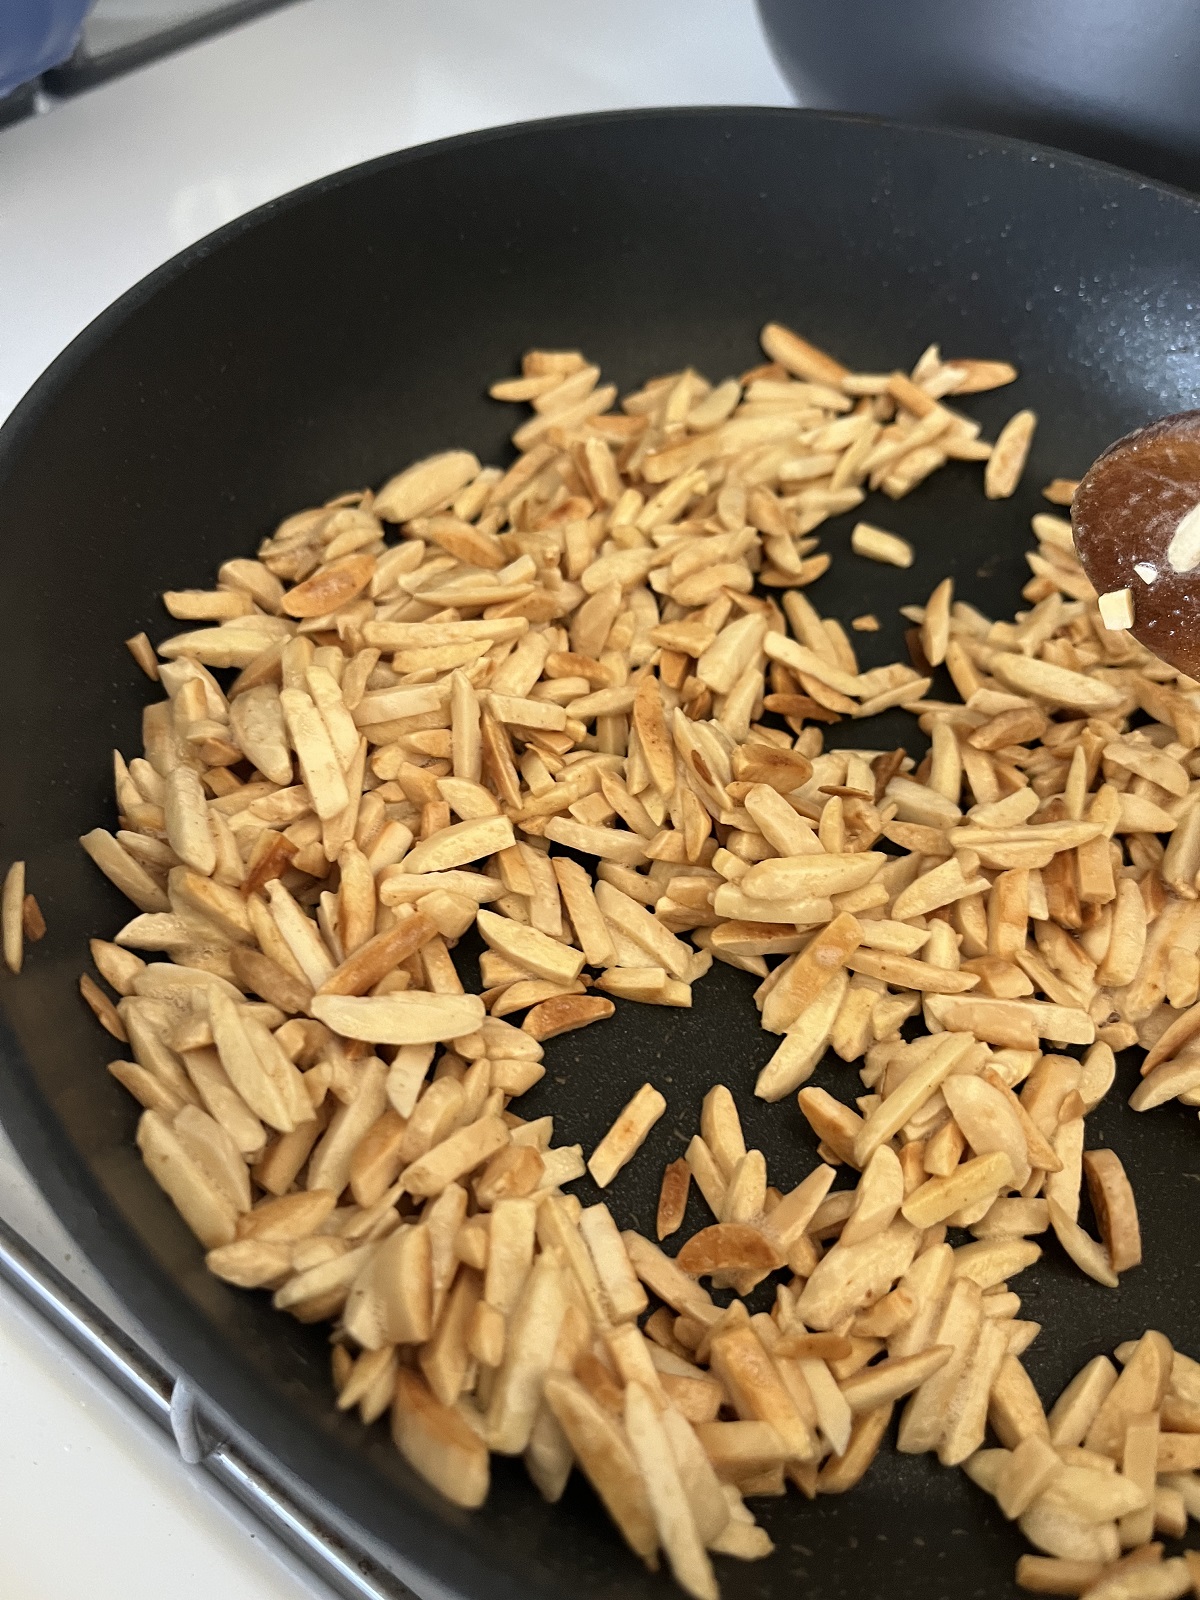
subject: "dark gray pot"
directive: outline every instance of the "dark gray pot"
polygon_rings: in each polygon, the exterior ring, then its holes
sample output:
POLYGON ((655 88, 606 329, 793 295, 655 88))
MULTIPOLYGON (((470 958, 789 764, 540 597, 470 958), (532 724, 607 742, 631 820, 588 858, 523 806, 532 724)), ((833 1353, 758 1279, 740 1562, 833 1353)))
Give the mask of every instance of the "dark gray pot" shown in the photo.
POLYGON ((803 104, 1016 134, 1109 161, 1172 182, 1200 189, 1200 0, 757 0, 774 55, 803 104))

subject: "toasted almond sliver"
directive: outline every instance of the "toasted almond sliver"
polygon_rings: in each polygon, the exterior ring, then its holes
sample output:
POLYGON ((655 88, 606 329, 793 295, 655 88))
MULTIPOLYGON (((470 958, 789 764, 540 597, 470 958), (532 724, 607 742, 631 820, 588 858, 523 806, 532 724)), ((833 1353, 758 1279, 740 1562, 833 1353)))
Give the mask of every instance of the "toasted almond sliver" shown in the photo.
POLYGON ((847 956, 847 966, 852 970, 878 979, 892 986, 936 994, 961 994, 975 987, 979 980, 976 974, 937 968, 910 956, 871 949, 860 948, 847 956))
POLYGON ((1013 494, 1021 478, 1032 441, 1037 422, 1036 414, 1029 409, 1015 413, 1004 426, 997 438, 985 468, 984 491, 988 499, 1007 498, 1013 494))
POLYGON ((975 1043, 971 1035, 963 1033, 945 1033, 937 1038, 924 1060, 865 1119, 854 1140, 854 1158, 861 1168, 879 1146, 894 1137, 934 1092, 975 1043))
POLYGON ((606 1205, 599 1204, 585 1209, 580 1215, 579 1227, 593 1259, 604 1295, 614 1321, 635 1320, 647 1307, 647 1297, 629 1262, 624 1243, 606 1205))
POLYGON ((1051 703, 1093 713, 1112 709, 1120 701, 1120 692, 1103 684, 1097 679, 1051 663, 1019 655, 1006 653, 996 655, 991 664, 992 672, 1004 684, 1019 693, 1031 695, 1051 703))
POLYGON ((904 568, 911 566, 914 558, 912 546, 905 540, 865 522, 859 522, 854 527, 851 537, 851 549, 857 554, 878 562, 904 568))
POLYGON ((480 933, 491 948, 499 951, 527 971, 552 982, 569 983, 578 978, 584 963, 584 954, 536 930, 481 908, 477 920, 480 933))
POLYGON ((1140 1264, 1142 1259, 1141 1235, 1136 1204, 1131 1186, 1118 1156, 1110 1149, 1086 1151, 1083 1156, 1083 1167, 1093 1208, 1113 1272, 1118 1274, 1140 1264))
POLYGON ((567 1436, 581 1467, 632 1550, 647 1562, 653 1558, 658 1542, 654 1518, 643 1476, 620 1423, 589 1395, 584 1387, 571 1378, 553 1374, 546 1379, 545 1398, 567 1436))
POLYGON ((949 1177, 929 1179, 905 1200, 901 1209, 905 1217, 916 1226, 924 1228, 940 1222, 1009 1184, 1013 1174, 1011 1159, 1005 1151, 999 1150, 962 1162, 949 1177))
POLYGON ((939 1461, 945 1466, 960 1465, 982 1445, 985 1435, 990 1392, 1007 1352, 1007 1332, 1000 1320, 985 1317, 975 1348, 949 1402, 946 1422, 938 1447, 939 1461))
POLYGON ((668 1164, 664 1169, 656 1217, 656 1235, 659 1241, 677 1231, 682 1224, 687 1202, 691 1174, 687 1162, 681 1158, 668 1164))
POLYGON ((311 1106, 295 1069, 273 1039, 274 1048, 260 1052, 257 1046, 262 1035, 252 1036, 244 1011, 218 991, 208 997, 213 1039, 221 1064, 231 1083, 251 1111, 269 1125, 286 1133, 311 1116, 311 1106))
POLYGON ((886 1293, 912 1262, 919 1236, 907 1222, 898 1219, 889 1228, 856 1245, 835 1245, 820 1261, 797 1298, 797 1312, 807 1326, 822 1331, 832 1328, 846 1316, 886 1293))
POLYGON ((1081 1444, 1089 1432, 1104 1402, 1118 1380, 1118 1373, 1107 1356, 1097 1356, 1086 1364, 1062 1392, 1048 1416, 1051 1443, 1060 1450, 1081 1444))
POLYGON ((479 1166, 509 1142, 508 1130, 499 1117, 489 1116, 453 1133, 401 1172, 399 1182, 404 1190, 421 1197, 440 1194, 442 1190, 479 1166))
POLYGON ((392 1435, 398 1449, 415 1470, 454 1503, 470 1507, 482 1505, 489 1488, 488 1448, 453 1407, 440 1404, 419 1375, 403 1367, 397 1371, 395 1398, 392 1411, 392 1435))
POLYGON ((675 937, 653 916, 628 896, 623 894, 610 883, 599 880, 595 892, 597 905, 608 922, 616 929, 647 951, 653 962, 662 966, 676 979, 687 980, 695 953, 683 941, 675 937))
POLYGON ((953 1352, 951 1347, 936 1345, 919 1354, 885 1361, 867 1369, 842 1383, 842 1391, 853 1412, 869 1411, 909 1394, 947 1362, 953 1352))
POLYGON ((509 847, 516 843, 512 825, 506 817, 495 816, 461 822, 442 829, 410 850, 404 861, 405 870, 414 874, 452 870, 509 847))
POLYGON ((2 921, 4 961, 13 974, 19 974, 22 968, 24 935, 22 916, 25 897, 25 862, 13 861, 4 878, 0 916, 2 921))
POLYGON ((905 1179, 900 1161, 892 1148, 885 1145, 876 1150, 864 1169, 856 1192, 854 1209, 846 1221, 839 1236, 840 1242, 846 1245, 857 1243, 883 1230, 893 1221, 904 1199, 905 1179))
POLYGON ((844 968, 847 958, 857 950, 861 939, 861 925, 852 914, 843 912, 813 937, 802 952, 778 969, 763 1005, 761 1024, 771 1032, 783 1032, 798 1024, 806 1011, 844 968))
POLYGON ((601 1188, 606 1187, 642 1145, 652 1128, 666 1110, 666 1100, 656 1088, 646 1082, 624 1108, 597 1146, 588 1162, 588 1170, 601 1188))
POLYGON ((103 829, 95 829, 80 838, 80 843, 96 865, 141 911, 151 913, 170 911, 170 903, 166 895, 154 880, 111 834, 103 829))
POLYGON ((168 1122, 157 1112, 145 1111, 138 1124, 137 1142, 147 1166, 206 1250, 232 1244, 236 1234, 236 1209, 179 1140, 168 1122))
POLYGON ((881 1445, 891 1419, 893 1408, 890 1403, 873 1410, 864 1412, 856 1416, 844 1454, 829 1458, 823 1465, 816 1479, 817 1491, 825 1494, 846 1492, 860 1481, 873 1461, 881 1445))
POLYGON ((588 964, 597 967, 609 966, 615 954, 612 940, 602 914, 597 906, 591 881, 585 869, 567 857, 553 857, 552 865, 564 903, 588 964))
POLYGON ((159 676, 157 659, 154 649, 145 633, 141 632, 125 640, 126 647, 146 676, 153 681, 158 681, 159 676))
POLYGON ((1185 1552, 1182 1556, 1163 1561, 1149 1561, 1130 1566, 1134 1555, 1150 1550, 1151 1546, 1142 1546, 1140 1551, 1135 1551, 1115 1568, 1111 1568, 1087 1593, 1099 1600, 1176 1600, 1194 1588, 1197 1571, 1195 1552, 1185 1552))
POLYGON ((789 1457, 797 1461, 813 1459, 819 1450, 812 1430, 759 1337, 752 1328, 742 1325, 715 1335, 711 1342, 711 1363, 713 1372, 721 1381, 741 1416, 769 1423, 778 1434, 789 1457))
POLYGON ((452 497, 479 473, 479 463, 471 453, 466 451, 449 451, 417 462, 388 481, 375 497, 373 509, 376 516, 391 522, 405 522, 432 510, 452 497))
POLYGON ((47 930, 45 917, 35 896, 27 892, 22 899, 20 919, 23 939, 31 943, 36 943, 45 937, 47 930))
POLYGON ((549 1039, 611 1017, 616 1009, 613 1002, 602 996, 592 995, 566 994, 545 1000, 534 1006, 527 1014, 521 1029, 537 1041, 549 1039))
POLYGON ((806 1231, 818 1208, 827 1195, 836 1174, 833 1167, 822 1164, 815 1169, 800 1184, 781 1199, 765 1220, 765 1229, 778 1239, 785 1251, 806 1231))
POLYGON ((511 1320, 502 1364, 498 1372, 486 1419, 486 1433, 490 1447, 504 1454, 519 1454, 527 1445, 541 1398, 542 1386, 552 1361, 566 1307, 565 1277, 556 1252, 545 1252, 536 1259, 511 1320))
POLYGON ((1050 1221, 1056 1235, 1069 1256, 1089 1276, 1107 1287, 1118 1288, 1118 1280, 1104 1246, 1094 1240, 1052 1199, 1049 1203, 1050 1221))
POLYGON ((849 974, 844 970, 835 973, 811 1002, 793 1019, 777 1049, 761 1071, 755 1083, 754 1094, 764 1100, 777 1100, 791 1093, 811 1075, 825 1051, 849 988, 849 974))
POLYGON ((1058 1507, 1043 1494, 1019 1519, 1018 1526, 1026 1538, 1038 1548, 1049 1551, 1063 1559, 1082 1562, 1094 1562, 1103 1567, 1118 1558, 1120 1547, 1115 1525, 1109 1522, 1096 1525, 1083 1522, 1076 1516, 1058 1507))
POLYGON ((204 791, 199 777, 193 769, 181 764, 168 773, 164 783, 164 810, 168 842, 179 859, 205 876, 210 875, 216 866, 216 848, 209 824, 204 791))
POLYGON ((328 995, 362 995, 433 938, 438 929, 428 916, 418 911, 412 915, 404 917, 391 928, 375 936, 359 947, 325 978, 319 992, 328 995))
POLYGON ((844 893, 870 883, 887 858, 875 851, 855 854, 828 854, 823 852, 767 861, 751 867, 742 880, 741 887, 747 895, 766 900, 800 899, 844 893))
POLYGON ((681 1315, 690 1317, 708 1326, 722 1315, 705 1290, 676 1266, 675 1262, 656 1246, 631 1230, 622 1235, 631 1264, 645 1287, 681 1315))
POLYGON ((986 1080, 965 1075, 957 1075, 944 1080, 942 1091, 957 1125, 962 1131, 976 1156, 1003 1149, 1012 1164, 1012 1184, 1021 1189, 1030 1177, 1031 1165, 1027 1142, 1022 1124, 1011 1100, 986 1080))
POLYGON ((279 696, 287 726, 314 809, 322 819, 334 817, 345 810, 349 798, 340 762, 322 718, 308 693, 299 689, 284 689, 279 696))
POLYGON ((694 1234, 684 1245, 676 1258, 680 1267, 685 1271, 696 1276, 707 1276, 718 1272, 757 1271, 771 1271, 783 1263, 783 1257, 775 1243, 761 1230, 749 1224, 738 1222, 722 1222, 694 1234))
POLYGON ((243 1288, 278 1288, 291 1273, 292 1250, 288 1244, 246 1238, 208 1251, 204 1260, 208 1269, 223 1280, 243 1288))
POLYGON ((436 994, 412 991, 384 996, 357 996, 318 993, 313 999, 313 1015, 343 1037, 393 1045, 416 1045, 452 1039, 469 1034, 480 1025, 485 1015, 482 1001, 475 995, 436 994))
POLYGON ((1044 1438, 1032 1436, 1024 1439, 1015 1447, 1001 1474, 996 1490, 997 1503, 1005 1516, 1011 1519, 1020 1516, 1063 1470, 1063 1460, 1044 1438))
POLYGON ((188 632, 163 641, 158 647, 158 655, 165 661, 189 660, 214 668, 247 668, 276 642, 275 635, 261 630, 267 622, 275 619, 264 618, 240 619, 216 627, 188 632))
POLYGON ((625 1390, 625 1423, 627 1436, 645 1482, 658 1533, 677 1581, 696 1600, 717 1600, 719 1590, 668 1440, 651 1395, 636 1381, 625 1390))
POLYGON ((386 1101, 385 1082, 387 1069, 383 1062, 373 1057, 365 1062, 358 1078, 353 1099, 339 1107, 309 1160, 307 1186, 340 1194, 350 1180, 352 1160, 370 1130, 383 1113, 386 1101))
POLYGON ((967 1280, 959 1280, 951 1288, 934 1320, 933 1343, 950 1346, 953 1352, 950 1358, 924 1381, 909 1400, 902 1418, 898 1438, 898 1449, 907 1454, 936 1448, 946 1428, 949 1405, 974 1349, 982 1322, 981 1294, 977 1285, 967 1280))
POLYGON ((849 377, 847 369, 823 351, 813 346, 782 324, 768 322, 760 332, 760 342, 766 355, 799 378, 836 387, 849 377))

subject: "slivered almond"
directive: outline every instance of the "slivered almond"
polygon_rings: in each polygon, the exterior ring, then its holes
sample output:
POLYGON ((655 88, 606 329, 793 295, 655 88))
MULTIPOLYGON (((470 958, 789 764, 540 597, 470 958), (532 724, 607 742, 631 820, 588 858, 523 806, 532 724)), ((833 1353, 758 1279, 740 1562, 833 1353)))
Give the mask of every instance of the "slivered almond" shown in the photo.
POLYGON ((583 954, 537 930, 491 912, 481 909, 477 918, 478 929, 489 947, 500 952, 529 972, 553 982, 570 983, 578 977, 584 963, 583 954))
POLYGON ((418 911, 361 945, 325 978, 318 992, 329 995, 362 995, 411 956, 435 935, 437 928, 429 917, 418 911))
POLYGON ((315 810, 321 818, 330 818, 344 811, 349 799, 341 766, 327 730, 310 696, 301 689, 284 689, 279 696, 290 738, 315 810))
POLYGON ((985 469, 984 492, 988 499, 1007 498, 1013 494, 1023 472, 1037 422, 1036 413, 1024 409, 1011 417, 998 435, 985 469))
POLYGON ((23 914, 25 899, 25 862, 17 861, 11 864, 4 877, 2 907, 3 941, 3 952, 5 963, 12 973, 19 974, 22 968, 24 935, 23 914))
POLYGON ((1142 1260, 1141 1236, 1137 1210, 1132 1189, 1119 1157, 1111 1150, 1100 1149, 1084 1152, 1082 1164, 1093 1208, 1113 1273, 1120 1273, 1140 1264, 1142 1260))
POLYGON ((388 481, 375 496, 373 509, 376 516, 387 521, 401 523, 433 510, 453 496, 479 472, 479 463, 471 453, 466 451, 449 451, 419 461, 388 481))
POLYGON ((544 1000, 530 1009, 522 1026, 524 1032, 539 1042, 611 1017, 616 1009, 613 1002, 601 996, 570 994, 544 1000))
POLYGON ((588 1169, 599 1186, 605 1188, 642 1145, 654 1124, 664 1113, 667 1102, 658 1090, 648 1083, 642 1086, 624 1108, 588 1160, 588 1169))
POLYGON ((154 1111, 145 1111, 138 1123, 137 1142, 147 1166, 206 1250, 231 1245, 235 1240, 237 1209, 183 1144, 163 1115, 154 1111))
POLYGON ((95 829, 82 837, 80 842, 93 861, 115 886, 143 912, 166 912, 171 908, 167 896, 151 876, 121 845, 110 833, 103 829, 95 829))
POLYGON ((848 958, 858 947, 861 937, 861 927, 852 914, 842 912, 824 929, 815 935, 802 952, 779 969, 779 974, 764 1002, 762 1016, 763 1026, 772 1032, 782 1032, 793 1026, 806 1010, 844 967, 848 958))
POLYGON ((478 996, 406 992, 377 997, 327 993, 315 994, 312 1006, 313 1014, 335 1032, 349 1038, 396 1045, 413 1045, 451 1039, 471 1033, 484 1019, 484 1008, 478 996))
POLYGON ((512 825, 506 817, 496 816, 465 821, 443 828, 411 849, 405 859, 405 870, 414 874, 452 870, 511 846, 516 842, 512 825))
POLYGON ((907 1222, 898 1219, 890 1227, 860 1243, 852 1245, 835 1245, 819 1262, 797 1299, 796 1308, 805 1325, 826 1332, 847 1316, 887 1292, 911 1263, 915 1254, 918 1234, 907 1222))
POLYGON ((676 1159, 664 1168, 657 1210, 656 1233, 659 1241, 678 1230, 682 1223, 686 1207, 691 1176, 689 1167, 684 1159, 676 1159))
POLYGON ((851 533, 851 548, 855 553, 871 560, 898 567, 906 568, 912 565, 914 557, 912 546, 905 539, 865 522, 858 522, 851 533))
POLYGON ((326 616, 338 610, 366 588, 374 572, 374 558, 367 555, 352 555, 321 569, 311 577, 287 591, 282 600, 282 607, 289 616, 303 618, 326 616))
POLYGON ((707 1228, 692 1236, 682 1248, 676 1258, 678 1264, 683 1270, 696 1276, 708 1276, 718 1272, 769 1271, 783 1264, 783 1258, 776 1245, 764 1232, 749 1224, 725 1222, 707 1228))
POLYGON ((904 1216, 916 1226, 925 1228, 942 1221, 986 1196, 992 1195, 1011 1182, 1013 1172, 1011 1159, 1005 1151, 1000 1150, 963 1162, 949 1177, 929 1179, 904 1201, 902 1208, 904 1216))
POLYGON ((954 1352, 950 1346, 935 1345, 920 1354, 883 1361, 846 1380, 841 1386, 843 1394, 854 1413, 870 1411, 879 1406, 888 1404, 918 1388, 925 1380, 944 1366, 954 1352))
POLYGON ((937 968, 910 956, 872 949, 860 948, 847 955, 846 964, 850 970, 876 978, 892 986, 938 994, 961 994, 975 987, 979 980, 975 974, 937 968))
POLYGON ((1081 1269, 1098 1282, 1109 1288, 1118 1288, 1118 1280, 1104 1247, 1091 1238, 1057 1203, 1051 1200, 1048 1204, 1051 1224, 1063 1248, 1081 1269))

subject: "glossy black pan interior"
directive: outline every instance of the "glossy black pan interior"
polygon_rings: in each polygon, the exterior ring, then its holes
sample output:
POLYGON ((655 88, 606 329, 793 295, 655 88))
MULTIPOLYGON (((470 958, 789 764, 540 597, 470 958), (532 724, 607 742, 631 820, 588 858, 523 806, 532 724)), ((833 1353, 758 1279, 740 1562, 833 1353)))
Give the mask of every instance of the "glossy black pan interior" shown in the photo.
MULTIPOLYGON (((877 610, 886 630, 858 640, 866 665, 896 657, 896 610, 952 571, 962 595, 1000 617, 1017 604, 1027 523, 1050 476, 1079 474, 1103 444, 1151 415, 1197 404, 1200 207, 1191 199, 1096 165, 996 139, 791 112, 721 110, 605 116, 499 131, 381 160, 268 207, 185 253, 100 318, 55 365, 0 435, 4 704, 0 854, 24 856, 52 930, 18 981, 5 977, 0 1112, 37 1180, 84 1249, 169 1353, 233 1419, 374 1534, 454 1590, 470 1596, 648 1596, 669 1591, 629 1558, 578 1481, 554 1511, 542 1505, 518 1465, 498 1463, 489 1507, 474 1517, 449 1509, 410 1475, 378 1427, 368 1433, 331 1411, 324 1336, 207 1277, 196 1247, 133 1151, 134 1105, 102 1069, 111 1050, 74 993, 88 934, 115 930, 128 909, 83 858, 76 835, 112 817, 109 750, 135 753, 146 684, 119 642, 137 630, 171 631, 155 597, 165 588, 208 584, 221 557, 251 551, 281 515, 455 443, 502 462, 515 414, 483 396, 531 344, 580 346, 623 386, 691 361, 715 380, 754 364, 761 322, 778 317, 860 369, 907 366, 932 338, 949 354, 1010 357, 1023 369, 1020 384, 971 406, 990 432, 1020 403, 1041 414, 1029 472, 1014 500, 986 503, 975 466, 952 466, 905 501, 869 511, 917 545, 916 566, 903 573, 849 555, 847 518, 821 530, 835 563, 811 597, 835 616, 877 610)), ((719 1076, 740 1089, 750 1138, 767 1152, 773 1182, 792 1186, 816 1159, 793 1101, 762 1107, 748 1092, 772 1045, 758 1030, 747 977, 718 967, 686 1013, 622 1005, 614 1022, 554 1042, 530 1111, 555 1110, 559 1141, 591 1144, 645 1076, 667 1091, 671 1111, 609 1194, 621 1222, 651 1228, 658 1176, 695 1128, 700 1095, 719 1076)), ((720 1563, 727 1596, 996 1594, 1006 1591, 1020 1540, 962 1475, 887 1452, 847 1499, 759 1501, 778 1553, 758 1566, 720 1563)), ((1020 1284, 1027 1314, 1047 1324, 1028 1365, 1048 1396, 1089 1356, 1153 1324, 1193 1350, 1200 1253, 1200 1153, 1194 1112, 1173 1106, 1137 1119, 1117 1091, 1092 1122, 1135 1171, 1146 1227, 1148 1263, 1111 1294, 1065 1266, 1056 1248, 1020 1284)), ((849 1100, 859 1085, 852 1069, 834 1061, 816 1079, 849 1100)), ((848 739, 882 737, 851 724, 848 739)))

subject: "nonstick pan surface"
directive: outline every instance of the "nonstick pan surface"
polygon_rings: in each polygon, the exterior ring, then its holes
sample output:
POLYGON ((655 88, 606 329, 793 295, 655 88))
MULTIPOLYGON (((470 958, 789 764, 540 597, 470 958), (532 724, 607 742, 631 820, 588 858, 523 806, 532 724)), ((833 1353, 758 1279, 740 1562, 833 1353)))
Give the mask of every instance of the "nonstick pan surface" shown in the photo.
MULTIPOLYGON (((136 1107, 103 1069, 112 1052, 74 990, 90 934, 113 932, 129 909, 85 859, 76 836, 112 818, 110 749, 136 753, 146 684, 120 642, 143 627, 156 639, 175 631, 156 600, 162 589, 209 585, 221 558, 248 553, 282 515, 455 444, 502 463, 516 413, 483 397, 531 344, 579 346, 624 388, 691 362, 715 380, 754 364, 760 324, 778 318, 861 370, 907 367, 932 338, 954 354, 1012 358, 1021 382, 969 405, 989 435, 1020 404, 1042 418, 1025 480, 1012 501, 985 502, 977 466, 952 465, 905 500, 865 511, 916 544, 916 565, 903 573, 850 555, 848 517, 821 529, 835 562, 810 595, 825 614, 879 613, 885 631, 855 638, 866 667, 904 655, 896 609, 953 572, 961 596, 1002 618, 1018 605, 1029 519, 1052 475, 1079 475, 1105 443, 1155 414, 1195 406, 1200 365, 1195 311, 1200 209, 1192 198, 1080 160, 998 139, 791 111, 710 110, 581 118, 489 133, 387 158, 305 189, 202 242, 133 290, 61 356, 0 434, 0 520, 4 542, 2 856, 23 856, 51 928, 19 979, 4 978, 0 1113, 29 1168, 82 1248, 168 1353, 236 1424, 374 1536, 454 1591, 473 1597, 663 1597, 670 1583, 637 1567, 577 1479, 558 1508, 544 1507, 517 1464, 497 1462, 489 1505, 474 1516, 449 1508, 410 1474, 378 1425, 368 1432, 332 1411, 325 1336, 208 1277, 199 1250, 133 1150, 136 1107)), ((607 1196, 621 1223, 651 1230, 659 1175, 696 1127, 701 1094, 718 1078, 737 1089, 750 1139, 767 1153, 772 1181, 790 1188, 817 1160, 793 1100, 765 1107, 749 1091, 772 1042, 758 1030, 749 977, 718 966, 685 1013, 621 1004, 615 1020, 549 1044, 547 1076, 521 1111, 556 1113, 556 1142, 593 1144, 635 1087, 652 1076, 671 1108, 607 1196)), ((726 1596, 965 1596, 1007 1593, 1021 1540, 964 1476, 887 1450, 849 1497, 755 1502, 778 1550, 762 1564, 719 1563, 726 1596)), ((1139 1118, 1123 1106, 1136 1065, 1128 1060, 1089 1137, 1113 1144, 1135 1176, 1146 1237, 1146 1264, 1111 1294, 1066 1265, 1055 1244, 1020 1284, 1025 1314, 1046 1324, 1027 1361, 1047 1400, 1086 1358, 1154 1325, 1194 1353, 1200 1262, 1200 1150, 1194 1113, 1175 1105, 1139 1118)), ((852 742, 915 737, 900 714, 886 722, 837 730, 852 742)), ((832 1061, 814 1079, 849 1101, 859 1087, 854 1069, 832 1061)))

